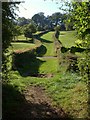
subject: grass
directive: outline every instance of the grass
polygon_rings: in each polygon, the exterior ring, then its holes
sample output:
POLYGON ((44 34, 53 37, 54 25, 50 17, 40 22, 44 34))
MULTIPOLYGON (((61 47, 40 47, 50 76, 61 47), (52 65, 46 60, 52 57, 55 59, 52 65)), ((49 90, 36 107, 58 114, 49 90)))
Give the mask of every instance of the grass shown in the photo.
POLYGON ((28 77, 22 77, 17 73, 19 72, 14 72, 12 76, 11 81, 10 81, 12 85, 17 86, 21 91, 21 88, 25 88, 25 86, 30 85, 36 85, 45 87, 46 91, 48 94, 48 95, 52 97, 53 101, 53 105, 55 105, 59 107, 59 106, 61 107, 68 113, 72 116, 78 118, 85 118, 87 115, 87 98, 88 100, 87 88, 86 83, 82 81, 80 76, 78 74, 74 73, 69 73, 59 74, 61 73, 56 74, 53 78, 44 78, 28 77))
POLYGON ((15 43, 11 43, 13 48, 13 50, 20 50, 31 49, 35 47, 36 45, 35 44, 27 43, 19 43, 15 42, 17 43, 13 42, 15 43))
POLYGON ((24 35, 22 35, 18 36, 18 38, 19 42, 21 40, 25 40, 27 41, 28 40, 31 40, 31 38, 27 38, 28 39, 26 40, 26 38, 24 35))
POLYGON ((59 39, 62 43, 64 47, 69 48, 73 46, 76 46, 75 42, 77 39, 76 32, 74 31, 61 31, 60 34, 59 39))
POLYGON ((45 55, 43 56, 54 56, 54 45, 53 41, 52 36, 54 32, 50 32, 46 34, 44 34, 41 38, 47 41, 42 43, 44 44, 43 45, 46 47, 47 51, 45 55), (49 42, 50 42, 50 43, 49 44, 49 42))
POLYGON ((26 40, 26 37, 24 35, 20 35, 19 37, 18 35, 18 40, 26 40))
POLYGON ((58 63, 57 58, 52 58, 54 59, 50 58, 43 58, 40 60, 46 61, 40 66, 39 71, 41 73, 45 73, 43 74, 52 73, 56 73, 58 69, 58 63))
MULTIPOLYGON (((25 57, 22 61, 24 61, 24 70, 31 70, 33 73, 36 69, 36 72, 47 74, 49 73, 53 73, 54 75, 53 77, 49 78, 42 78, 26 76, 21 76, 19 71, 11 71, 11 74, 9 84, 13 86, 19 90, 20 92, 25 89, 26 86, 31 85, 36 85, 45 87, 46 91, 48 94, 53 100, 53 105, 55 105, 59 107, 61 107, 69 114, 75 118, 83 118, 87 117, 87 102, 88 98, 87 85, 87 81, 83 81, 81 76, 77 73, 73 72, 67 72, 65 73, 63 69, 64 68, 60 68, 63 72, 57 72, 59 68, 61 66, 58 66, 58 60, 55 58, 49 58, 45 57, 36 59, 32 59, 31 63, 29 56, 27 60, 25 57), (34 68, 35 66, 35 69, 34 68)), ((76 35, 74 31, 60 31, 61 34, 59 38, 63 45, 68 48, 68 47, 75 46, 76 35)), ((45 46, 47 50, 47 52, 43 55, 46 56, 54 56, 54 45, 52 37, 53 32, 49 32, 41 37, 42 43, 43 41, 43 46, 45 46)), ((20 49, 24 49, 34 47, 35 45, 28 43, 13 43, 13 46, 15 50, 20 49)), ((21 64, 21 61, 20 62, 21 64)))

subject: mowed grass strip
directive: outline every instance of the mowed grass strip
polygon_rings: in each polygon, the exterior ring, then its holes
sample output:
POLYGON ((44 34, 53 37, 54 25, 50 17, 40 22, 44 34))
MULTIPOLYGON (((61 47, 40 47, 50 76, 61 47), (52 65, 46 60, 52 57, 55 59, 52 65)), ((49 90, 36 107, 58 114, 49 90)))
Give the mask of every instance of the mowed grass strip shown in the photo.
POLYGON ((62 43, 64 47, 69 48, 73 46, 76 46, 75 41, 77 40, 77 36, 75 31, 60 31, 59 39, 62 43))
MULTIPOLYGON (((48 32, 48 33, 43 35, 41 38, 45 40, 47 42, 42 42, 45 47, 46 47, 47 51, 45 55, 43 56, 54 56, 54 48, 53 37, 52 37, 54 33, 55 32, 48 32)), ((43 41, 43 40, 42 39, 42 41, 43 41)))
POLYGON ((35 44, 27 43, 19 43, 15 42, 17 43, 13 42, 15 43, 11 43, 14 51, 19 50, 26 50, 31 49, 36 47, 36 45, 35 44))

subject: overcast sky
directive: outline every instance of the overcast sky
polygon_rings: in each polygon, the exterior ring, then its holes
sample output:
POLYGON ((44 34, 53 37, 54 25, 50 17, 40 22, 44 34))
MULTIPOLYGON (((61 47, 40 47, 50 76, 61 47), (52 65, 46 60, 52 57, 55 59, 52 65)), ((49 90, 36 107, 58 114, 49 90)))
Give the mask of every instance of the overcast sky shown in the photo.
MULTIPOLYGON (((20 16, 19 17, 31 18, 34 14, 41 12, 42 12, 46 13, 43 15, 46 15, 44 16, 51 15, 53 14, 51 13, 60 12, 60 8, 59 10, 60 4, 60 0, 56 0, 52 1, 54 0, 24 0, 25 2, 26 3, 21 3, 19 6, 19 11, 21 11, 16 13, 20 16), (57 4, 58 1, 59 4, 57 4)), ((65 1, 63 0, 61 0, 61 1, 65 1)))

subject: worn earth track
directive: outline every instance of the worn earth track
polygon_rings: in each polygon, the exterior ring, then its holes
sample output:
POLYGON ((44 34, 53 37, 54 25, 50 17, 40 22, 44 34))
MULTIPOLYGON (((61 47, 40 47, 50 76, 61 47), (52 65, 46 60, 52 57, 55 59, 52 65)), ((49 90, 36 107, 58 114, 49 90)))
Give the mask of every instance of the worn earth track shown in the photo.
POLYGON ((21 109, 21 112, 23 116, 24 119, 25 117, 25 120, 27 119, 27 120, 31 118, 33 119, 37 118, 41 119, 42 118, 55 118, 59 119, 62 118, 66 118, 67 116, 64 111, 60 108, 59 108, 52 106, 52 101, 50 97, 48 97, 48 96, 45 92, 44 88, 43 88, 39 86, 29 86, 29 88, 28 86, 24 92, 25 98, 27 102, 25 106, 24 104, 22 111, 21 109))

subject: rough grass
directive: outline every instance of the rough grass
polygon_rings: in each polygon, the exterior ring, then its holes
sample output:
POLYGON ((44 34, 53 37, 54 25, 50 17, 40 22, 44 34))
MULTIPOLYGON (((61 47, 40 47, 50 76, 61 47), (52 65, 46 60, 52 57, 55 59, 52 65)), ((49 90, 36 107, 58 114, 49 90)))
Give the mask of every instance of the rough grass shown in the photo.
POLYGON ((50 32, 46 34, 41 37, 43 42, 43 45, 46 47, 47 51, 45 55, 43 56, 54 56, 54 45, 53 41, 52 36, 54 32, 50 32))
POLYGON ((21 77, 18 73, 18 72, 14 73, 11 74, 13 74, 11 80, 11 84, 15 86, 21 90, 24 90, 22 89, 26 87, 24 86, 31 85, 36 85, 45 87, 46 91, 50 97, 51 96, 53 99, 53 105, 59 106, 63 108, 67 113, 75 118, 83 118, 87 117, 87 102, 88 98, 86 82, 84 82, 82 81, 80 76, 78 74, 74 73, 70 74, 72 73, 68 73, 60 74, 61 73, 56 74, 53 78, 44 78, 28 77, 21 77))

